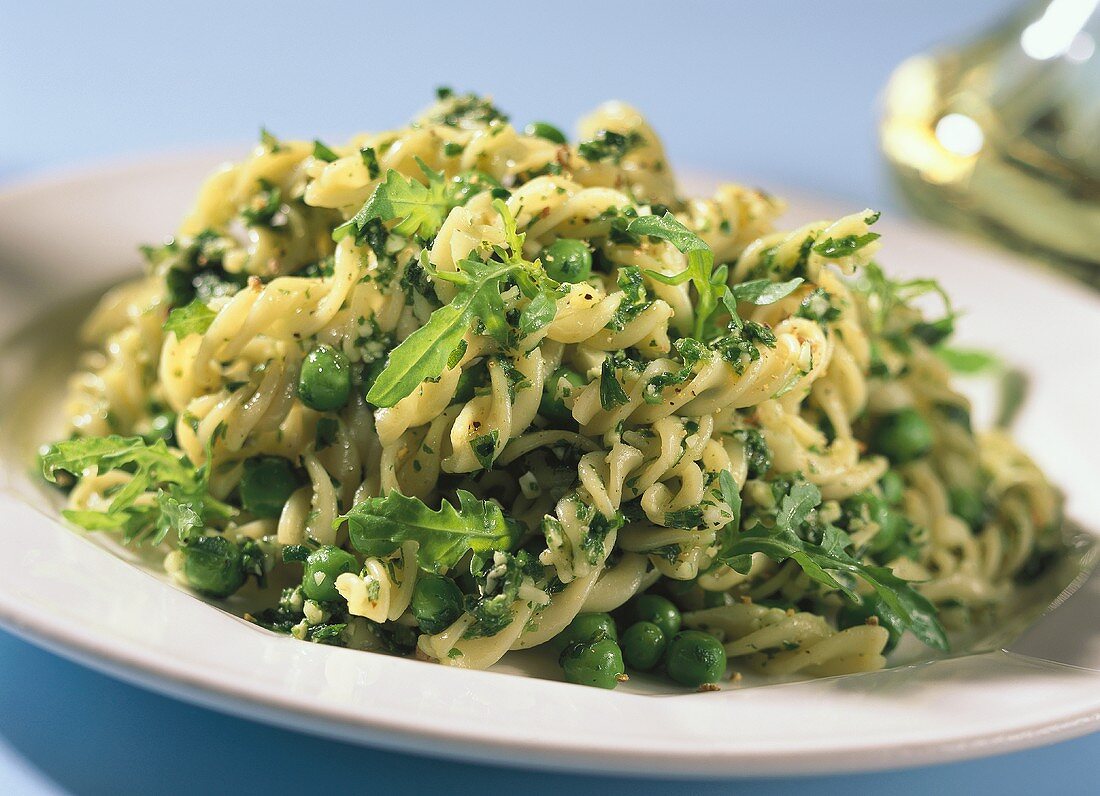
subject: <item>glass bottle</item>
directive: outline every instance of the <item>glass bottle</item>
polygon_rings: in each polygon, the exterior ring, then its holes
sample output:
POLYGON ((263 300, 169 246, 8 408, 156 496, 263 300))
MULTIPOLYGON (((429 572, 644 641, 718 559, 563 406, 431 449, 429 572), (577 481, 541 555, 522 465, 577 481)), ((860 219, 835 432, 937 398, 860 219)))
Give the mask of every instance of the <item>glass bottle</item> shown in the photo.
POLYGON ((1100 35, 1099 0, 1046 0, 1031 4, 980 37, 961 46, 911 58, 899 66, 888 83, 880 132, 883 151, 903 194, 918 213, 941 222, 980 233, 1010 247, 1040 255, 1100 288, 1100 54, 1095 52, 1100 35))

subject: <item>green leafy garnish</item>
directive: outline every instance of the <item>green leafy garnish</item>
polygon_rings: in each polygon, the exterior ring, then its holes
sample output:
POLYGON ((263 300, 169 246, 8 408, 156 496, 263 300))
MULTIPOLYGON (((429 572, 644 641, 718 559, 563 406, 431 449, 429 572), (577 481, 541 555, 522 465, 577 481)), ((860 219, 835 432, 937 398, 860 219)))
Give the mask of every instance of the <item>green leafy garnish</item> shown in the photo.
POLYGON ((468 258, 458 263, 458 272, 436 275, 460 285, 458 293, 450 303, 434 311, 428 321, 391 351, 386 365, 373 384, 365 399, 376 407, 390 407, 412 392, 427 379, 437 377, 446 366, 453 351, 458 347, 476 315, 483 318, 502 318, 503 304, 500 297, 500 280, 516 270, 517 266, 495 262, 487 264, 468 258))
POLYGON ((609 356, 603 363, 601 371, 600 385, 599 389, 601 405, 605 411, 610 411, 619 406, 625 405, 629 400, 616 375, 615 363, 609 356))
POLYGON ((319 140, 315 139, 314 142, 313 157, 324 162, 332 162, 340 158, 334 151, 319 140))
POLYGON ((627 153, 644 144, 644 138, 636 132, 632 131, 626 135, 608 130, 600 130, 593 138, 578 143, 577 148, 578 155, 586 160, 593 162, 609 162, 618 164, 627 153))
POLYGON ((985 351, 974 349, 966 349, 943 346, 939 346, 934 350, 938 357, 953 371, 957 373, 971 375, 1000 370, 1004 366, 1001 360, 995 355, 985 351))
POLYGON ((425 240, 431 239, 438 231, 447 215, 458 203, 454 184, 446 180, 442 172, 435 172, 418 159, 418 164, 426 178, 427 184, 402 176, 398 171, 390 169, 383 180, 352 219, 337 227, 333 232, 333 239, 338 241, 350 233, 360 234, 370 221, 378 219, 384 222, 395 222, 391 228, 393 232, 406 236, 416 235, 425 240))
POLYGON ((458 285, 458 291, 450 303, 434 311, 426 324, 415 331, 391 352, 386 365, 368 392, 366 400, 377 407, 390 407, 411 393, 425 380, 438 377, 452 359, 453 353, 462 343, 465 334, 476 319, 484 333, 506 346, 512 343, 513 328, 506 316, 501 290, 503 279, 512 278, 531 302, 520 316, 519 330, 521 334, 528 334, 549 323, 556 312, 556 298, 560 293, 560 286, 548 278, 538 264, 525 260, 522 255, 524 235, 517 232, 514 219, 503 201, 497 199, 493 204, 504 220, 506 245, 493 247, 495 258, 485 262, 471 258, 459 262, 456 272, 437 272, 434 277, 458 285))
POLYGON ((849 235, 838 238, 829 238, 813 246, 813 251, 827 258, 836 259, 853 255, 857 251, 881 237, 878 233, 868 232, 862 235, 849 235))
POLYGON ((439 510, 433 510, 416 498, 403 495, 394 489, 387 497, 365 499, 337 520, 337 524, 348 522, 351 542, 362 554, 378 556, 392 554, 404 541, 416 541, 419 545, 417 560, 419 567, 434 572, 441 572, 453 568, 467 551, 509 550, 517 538, 516 528, 504 516, 497 503, 479 500, 466 490, 457 490, 458 508, 444 499, 439 510))
POLYGON ((708 331, 708 322, 722 302, 731 313, 733 321, 737 322, 736 301, 743 301, 759 305, 774 303, 789 294, 804 281, 800 278, 778 283, 763 279, 742 283, 729 288, 726 283, 728 270, 724 264, 714 268, 713 252, 705 241, 678 221, 669 211, 662 216, 644 216, 632 219, 625 227, 628 233, 667 241, 687 256, 688 264, 686 269, 678 274, 668 275, 649 270, 646 275, 658 282, 670 285, 679 285, 690 280, 697 293, 692 336, 700 340, 709 340, 712 336, 708 331))
POLYGON ((643 216, 631 220, 627 226, 627 231, 632 234, 648 236, 669 242, 687 256, 688 264, 685 270, 675 275, 667 275, 652 271, 646 271, 647 276, 664 284, 678 285, 690 280, 697 293, 692 337, 703 339, 706 322, 716 309, 720 296, 725 291, 726 267, 713 268, 713 252, 705 241, 678 221, 669 211, 663 217, 643 216))
POLYGON ((43 475, 50 482, 57 483, 59 473, 66 472, 78 477, 93 466, 100 474, 115 470, 130 472, 130 479, 110 494, 111 501, 105 510, 78 509, 64 510, 63 517, 88 530, 120 531, 125 542, 140 540, 158 544, 172 531, 176 531, 182 540, 201 532, 211 520, 226 520, 235 513, 234 509, 207 493, 207 468, 196 468, 185 458, 171 451, 162 439, 149 443, 141 437, 89 437, 58 442, 39 457, 43 475), (150 492, 154 497, 152 504, 138 499, 150 492))
POLYGON ((376 152, 373 147, 365 147, 360 150, 361 160, 368 171, 368 175, 371 180, 377 179, 380 174, 380 167, 378 161, 376 152))
POLYGON ((209 328, 216 316, 215 312, 208 307, 200 299, 195 298, 189 304, 171 310, 164 324, 165 333, 175 333, 180 340, 191 334, 204 334, 209 328))
POLYGON ((730 508, 730 519, 719 532, 717 538, 719 549, 716 560, 720 562, 728 561, 733 558, 732 550, 739 530, 741 521, 742 499, 737 485, 729 471, 724 470, 719 473, 718 481, 719 489, 718 495, 730 508))
POLYGON ((471 562, 471 572, 477 584, 479 596, 468 595, 466 609, 475 619, 463 635, 464 638, 476 638, 496 635, 513 621, 512 606, 519 597, 520 588, 525 580, 532 580, 542 573, 537 560, 524 549, 514 554, 504 552, 483 556, 475 555, 471 562))
POLYGON ((865 564, 852 557, 847 551, 852 545, 851 539, 840 529, 828 523, 814 529, 820 532, 820 542, 807 541, 799 532, 807 530, 811 513, 821 502, 821 494, 815 485, 797 480, 780 502, 773 528, 758 524, 740 532, 724 554, 724 562, 746 574, 753 553, 760 553, 777 562, 793 559, 808 577, 827 588, 839 591, 855 603, 861 600, 853 588, 851 578, 861 579, 873 588, 881 603, 887 622, 909 630, 925 643, 942 650, 948 650, 947 636, 937 618, 935 607, 908 582, 898 577, 889 568, 865 564))
POLYGON ((736 301, 750 303, 756 305, 767 305, 777 302, 791 293, 804 281, 800 276, 784 282, 774 282, 765 279, 755 280, 734 285, 729 290, 730 294, 736 301))

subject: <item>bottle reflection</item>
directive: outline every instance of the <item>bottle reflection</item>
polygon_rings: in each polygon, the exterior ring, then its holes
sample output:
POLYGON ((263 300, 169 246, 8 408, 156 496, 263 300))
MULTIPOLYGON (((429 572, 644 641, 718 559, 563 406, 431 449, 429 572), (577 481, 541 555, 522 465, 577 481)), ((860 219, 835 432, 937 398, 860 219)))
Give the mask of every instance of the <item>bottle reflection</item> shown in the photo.
POLYGON ((1100 68, 1095 51, 1100 29, 1097 0, 1048 0, 1029 6, 988 33, 957 48, 911 58, 896 70, 886 89, 884 118, 880 129, 883 150, 903 194, 918 212, 938 221, 979 232, 1003 244, 1041 255, 1100 287, 1100 68))

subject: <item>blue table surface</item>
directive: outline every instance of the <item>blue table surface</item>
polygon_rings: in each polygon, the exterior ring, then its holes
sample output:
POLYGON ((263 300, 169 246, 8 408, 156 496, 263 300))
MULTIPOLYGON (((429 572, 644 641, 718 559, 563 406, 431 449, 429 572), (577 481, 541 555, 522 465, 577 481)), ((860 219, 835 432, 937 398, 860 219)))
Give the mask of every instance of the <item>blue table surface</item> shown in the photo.
MULTIPOLYGON (((561 0, 552 3, 420 2, 414 15, 405 3, 147 3, 3 3, 0 33, 0 180, 12 181, 90 161, 253 139, 260 124, 285 137, 339 136, 398 124, 427 102, 438 83, 490 93, 518 120, 545 118, 565 125, 605 98, 624 98, 648 112, 675 163, 732 175, 762 185, 793 185, 898 212, 878 159, 874 131, 878 94, 892 68, 905 56, 968 35, 1008 12, 1014 4, 984 0, 883 4, 838 0, 828 3, 598 3, 561 0)), ((233 718, 147 692, 78 666, 0 631, 0 794, 32 793, 405 791, 409 790, 602 793, 671 790, 711 792, 751 789, 758 793, 1095 792, 1100 735, 990 759, 913 770, 850 776, 692 784, 542 773, 438 761, 336 743, 233 718)), ((844 733, 842 718, 830 732, 844 733)))

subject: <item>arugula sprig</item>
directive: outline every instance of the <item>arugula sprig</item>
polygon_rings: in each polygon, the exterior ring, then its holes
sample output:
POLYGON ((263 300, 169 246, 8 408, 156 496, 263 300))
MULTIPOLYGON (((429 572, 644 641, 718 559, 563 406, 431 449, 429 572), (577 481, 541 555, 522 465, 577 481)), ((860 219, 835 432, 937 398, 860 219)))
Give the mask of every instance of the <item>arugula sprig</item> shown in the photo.
POLYGON ((66 519, 88 530, 118 531, 126 543, 139 540, 158 545, 172 531, 177 531, 182 541, 199 532, 213 520, 224 521, 236 513, 232 507, 210 495, 207 486, 207 467, 194 467, 186 458, 171 451, 162 439, 149 443, 142 437, 111 436, 79 438, 55 443, 40 456, 42 472, 47 481, 57 484, 59 473, 66 472, 79 478, 88 468, 95 467, 100 474, 117 469, 131 472, 131 479, 110 495, 111 501, 105 510, 72 509, 62 512, 66 519), (137 501, 148 492, 155 495, 153 504, 137 501))
POLYGON ((681 273, 670 275, 648 270, 644 273, 651 278, 666 285, 680 285, 690 281, 697 292, 692 337, 706 342, 714 336, 708 323, 721 304, 730 312, 732 325, 740 326, 736 305, 739 301, 762 305, 773 303, 790 294, 804 281, 800 278, 778 283, 763 279, 727 286, 728 268, 725 264, 714 267, 713 251, 705 241, 678 221, 669 211, 662 216, 643 216, 631 220, 627 226, 628 233, 660 239, 670 243, 687 256, 688 265, 681 273))
POLYGON ((449 211, 463 202, 457 182, 447 180, 443 173, 432 170, 419 158, 415 159, 427 181, 425 185, 414 178, 406 178, 398 171, 390 169, 358 212, 351 219, 335 228, 332 235, 334 241, 340 241, 349 234, 359 235, 373 219, 389 222, 395 221, 391 231, 404 236, 416 235, 424 240, 429 240, 438 232, 449 211))
POLYGON ((335 522, 337 527, 346 521, 349 527, 351 542, 356 549, 368 555, 387 555, 393 552, 405 541, 416 541, 419 545, 417 562, 420 568, 434 572, 440 572, 452 569, 469 550, 478 553, 495 550, 508 551, 519 538, 519 525, 506 517, 495 502, 476 498, 467 491, 457 490, 458 507, 443 499, 438 510, 433 510, 420 500, 393 490, 385 497, 369 498, 359 503, 335 522))
MULTIPOLYGON (((504 202, 498 199, 493 204, 504 220, 505 244, 493 247, 493 256, 487 262, 471 257, 459 262, 455 272, 431 272, 434 278, 450 282, 459 288, 451 302, 435 310, 425 325, 416 330, 390 353, 388 361, 366 396, 368 402, 379 407, 390 407, 411 393, 425 380, 438 377, 451 363, 453 353, 463 344, 465 335, 476 319, 485 332, 506 347, 512 343, 512 328, 506 317, 501 290, 505 279, 513 280, 530 302, 520 315, 518 325, 521 334, 529 334, 551 322, 556 312, 556 299, 561 293, 560 285, 548 277, 538 263, 527 261, 522 254, 525 235, 517 232, 515 220, 504 202)), ((425 256, 421 264, 427 271, 430 267, 425 256)))
POLYGON ((774 528, 759 522, 750 527, 738 529, 741 502, 733 478, 724 473, 719 476, 719 493, 736 515, 722 532, 718 560, 745 575, 750 570, 752 553, 761 553, 776 562, 792 560, 813 580, 829 589, 837 590, 850 600, 859 604, 862 600, 853 588, 857 580, 862 580, 873 589, 880 602, 884 622, 893 628, 909 630, 922 641, 938 649, 948 650, 948 640, 933 605, 907 581, 899 578, 890 568, 862 563, 849 553, 853 541, 846 533, 830 523, 813 523, 812 513, 823 501, 816 485, 797 479, 780 502, 774 518, 774 528), (819 536, 819 542, 807 540, 819 536))

